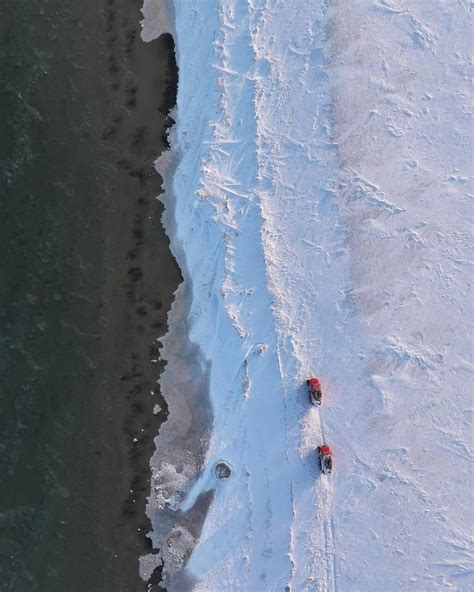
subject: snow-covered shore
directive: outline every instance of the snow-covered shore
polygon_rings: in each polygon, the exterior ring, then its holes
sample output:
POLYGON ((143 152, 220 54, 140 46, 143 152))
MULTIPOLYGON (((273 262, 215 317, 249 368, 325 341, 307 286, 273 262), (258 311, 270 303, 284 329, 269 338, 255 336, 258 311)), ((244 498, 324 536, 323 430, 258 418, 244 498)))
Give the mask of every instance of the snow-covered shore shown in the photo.
MULTIPOLYGON (((472 521, 472 419, 469 413, 469 387, 472 380, 469 189, 471 146, 469 110, 469 13, 464 3, 393 0, 315 1, 176 0, 174 31, 180 75, 176 119, 171 141, 177 164, 167 183, 167 222, 173 250, 185 273, 190 296, 189 336, 208 364, 213 423, 202 470, 190 458, 184 459, 175 483, 181 493, 171 492, 170 463, 163 465, 158 437, 150 512, 159 511, 164 487, 175 511, 189 512, 201 493, 215 490, 198 542, 181 526, 180 535, 192 552, 185 569, 199 591, 331 590, 417 590, 468 589, 473 586, 470 541, 472 521), (322 409, 309 408, 302 383, 313 373, 321 377, 325 395, 322 409), (335 470, 330 478, 319 475, 314 450, 324 439, 333 446, 335 470), (216 481, 213 466, 223 459, 234 469, 229 480, 216 481)), ((151 16, 156 2, 146 2, 145 34, 158 34, 151 16)), ((173 422, 183 417, 184 402, 173 422)))

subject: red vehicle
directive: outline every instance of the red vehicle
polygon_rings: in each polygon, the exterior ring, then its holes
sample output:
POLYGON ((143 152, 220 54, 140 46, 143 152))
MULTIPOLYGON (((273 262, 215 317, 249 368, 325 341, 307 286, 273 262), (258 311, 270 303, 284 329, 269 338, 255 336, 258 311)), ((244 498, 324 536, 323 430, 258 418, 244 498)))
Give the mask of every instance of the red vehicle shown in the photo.
POLYGON ((317 406, 321 405, 322 398, 322 394, 320 382, 317 378, 311 378, 306 381, 307 383, 309 396, 311 404, 317 406))
POLYGON ((319 457, 321 471, 325 474, 328 474, 332 472, 332 453, 330 447, 324 444, 317 448, 317 450, 319 457))

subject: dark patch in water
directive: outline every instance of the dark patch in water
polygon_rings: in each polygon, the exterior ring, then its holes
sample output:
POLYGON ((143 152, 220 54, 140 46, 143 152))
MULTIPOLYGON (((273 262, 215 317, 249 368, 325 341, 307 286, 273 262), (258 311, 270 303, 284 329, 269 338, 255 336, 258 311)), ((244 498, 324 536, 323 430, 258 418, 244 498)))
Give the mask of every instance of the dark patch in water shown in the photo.
POLYGON ((140 248, 136 247, 134 248, 129 250, 127 254, 127 259, 133 260, 139 257, 141 250, 140 248))
POLYGON ((142 279, 143 275, 142 269, 139 267, 133 267, 128 270, 128 274, 131 281, 135 283, 141 279, 142 279))

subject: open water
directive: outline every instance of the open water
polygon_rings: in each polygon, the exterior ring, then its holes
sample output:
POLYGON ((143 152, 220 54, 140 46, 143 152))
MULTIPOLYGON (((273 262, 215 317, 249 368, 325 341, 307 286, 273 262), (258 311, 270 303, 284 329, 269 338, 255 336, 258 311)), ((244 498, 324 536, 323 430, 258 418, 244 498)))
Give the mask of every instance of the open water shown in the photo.
POLYGON ((144 502, 148 489, 148 460, 153 449, 152 439, 165 415, 153 416, 148 398, 161 365, 151 368, 149 359, 157 355, 155 341, 165 330, 166 313, 181 275, 168 251, 168 242, 160 224, 161 206, 153 198, 161 187, 151 165, 164 141, 163 134, 169 124, 165 109, 173 103, 174 52, 169 38, 147 46, 139 40, 139 0, 0 0, 0 572, 1 592, 96 592, 141 590, 137 559, 147 546, 144 502))

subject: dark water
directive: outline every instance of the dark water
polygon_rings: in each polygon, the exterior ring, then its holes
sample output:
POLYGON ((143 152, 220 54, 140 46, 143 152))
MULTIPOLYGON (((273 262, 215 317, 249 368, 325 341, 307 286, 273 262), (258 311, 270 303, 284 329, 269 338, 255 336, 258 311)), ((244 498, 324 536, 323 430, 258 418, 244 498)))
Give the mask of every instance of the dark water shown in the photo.
POLYGON ((146 45, 139 38, 140 0, 0 0, 0 572, 1 592, 92 592, 145 590, 138 576, 138 556, 148 549, 144 508, 148 487, 148 462, 164 411, 157 417, 150 412, 156 401, 165 407, 160 395, 149 395, 162 365, 150 363, 156 355, 156 339, 166 331, 166 315, 180 277, 160 223, 161 205, 154 198, 160 191, 160 181, 151 164, 165 144, 164 133, 171 122, 166 113, 175 100, 176 78, 173 43, 168 36, 146 45))

